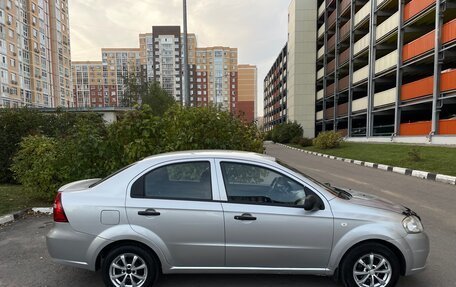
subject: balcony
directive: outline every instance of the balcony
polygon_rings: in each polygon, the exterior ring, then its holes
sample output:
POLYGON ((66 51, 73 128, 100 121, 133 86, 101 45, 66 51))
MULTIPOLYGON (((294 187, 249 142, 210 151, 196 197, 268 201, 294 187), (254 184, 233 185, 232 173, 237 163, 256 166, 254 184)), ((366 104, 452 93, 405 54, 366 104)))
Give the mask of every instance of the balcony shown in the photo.
POLYGON ((353 84, 358 84, 356 83, 362 82, 362 81, 367 79, 369 74, 369 67, 367 64, 366 66, 358 70, 353 73, 353 84))
POLYGON ((359 25, 362 22, 370 15, 371 9, 371 1, 369 1, 355 14, 354 21, 355 27, 359 25))
POLYGON ((324 35, 325 29, 325 25, 323 24, 318 30, 318 38, 319 38, 324 35))
POLYGON ((339 92, 348 89, 349 85, 349 81, 350 77, 349 76, 345 76, 347 77, 341 78, 338 82, 338 90, 339 92))
POLYGON ((342 41, 346 39, 349 35, 351 26, 351 20, 348 21, 348 22, 343 25, 340 29, 340 40, 342 41))
POLYGON ((324 56, 325 52, 325 46, 321 47, 318 51, 317 55, 317 59, 319 59, 324 56))
POLYGON ((327 43, 328 45, 328 50, 327 48, 328 53, 334 50, 335 46, 336 35, 335 35, 329 39, 327 43))
POLYGON ((318 17, 322 17, 321 16, 325 11, 325 3, 323 2, 318 9, 318 17))
POLYGON ((337 11, 334 11, 328 18, 327 20, 328 24, 328 29, 332 28, 334 25, 336 21, 337 15, 337 11))
POLYGON ((420 13, 436 3, 436 0, 412 0, 405 6, 404 11, 404 22, 406 22, 414 17, 420 13))
POLYGON ((317 92, 317 100, 323 99, 324 95, 324 91, 322 88, 321 90, 317 92))
POLYGON ((330 97, 335 94, 334 93, 335 84, 330 84, 332 85, 327 86, 326 90, 325 97, 330 97))
POLYGON ((333 60, 327 64, 327 74, 329 75, 333 73, 335 69, 335 59, 333 60))
MULTIPOLYGON (((433 50, 435 46, 435 31, 432 31, 419 38, 403 46, 403 61, 406 62, 414 58, 433 50)), ((452 42, 456 40, 456 19, 455 19, 443 25, 442 32, 442 43, 447 44, 452 42)))
MULTIPOLYGON (((434 80, 432 76, 414 82, 403 85, 401 95, 401 100, 405 101, 429 96, 433 95, 433 86, 434 80)), ((447 92, 451 91, 456 90, 456 70, 449 70, 442 72, 441 79, 441 92, 447 92)))
POLYGON ((357 41, 354 45, 354 54, 355 56, 360 53, 364 50, 368 48, 370 43, 370 33, 369 33, 364 36, 364 37, 357 41))
POLYGON ((348 115, 348 103, 346 103, 338 105, 337 111, 337 115, 338 117, 342 117, 348 115))
POLYGON ((364 98, 359 99, 352 102, 352 111, 355 112, 366 110, 367 110, 368 102, 368 97, 364 97, 364 98))
POLYGON ((388 105, 393 104, 396 102, 396 88, 392 88, 392 89, 381 92, 374 95, 374 107, 379 107, 388 105))
POLYGON ((347 8, 348 10, 349 6, 350 8, 351 0, 342 0, 340 4, 340 9, 341 13, 345 12, 347 8))
POLYGON ((346 63, 349 59, 350 53, 350 49, 348 48, 339 55, 339 65, 342 65, 346 63))
POLYGON ((332 107, 333 108, 329 108, 324 111, 325 120, 326 119, 334 119, 334 108, 332 107))
POLYGON ((324 77, 324 71, 325 73, 324 68, 321 68, 317 73, 317 80, 318 80, 324 77))
POLYGON ((397 12, 394 14, 385 21, 378 26, 376 32, 376 40, 379 40, 390 33, 398 28, 399 24, 400 17, 399 12, 397 12))
POLYGON ((379 74, 397 66, 398 58, 398 54, 397 50, 396 50, 392 52, 377 60, 376 59, 375 68, 375 74, 379 74))

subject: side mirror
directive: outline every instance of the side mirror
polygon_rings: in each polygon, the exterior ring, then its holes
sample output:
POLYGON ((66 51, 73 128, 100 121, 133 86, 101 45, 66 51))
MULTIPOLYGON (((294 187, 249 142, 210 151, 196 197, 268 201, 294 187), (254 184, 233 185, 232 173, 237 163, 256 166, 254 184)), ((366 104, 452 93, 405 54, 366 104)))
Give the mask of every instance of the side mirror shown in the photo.
POLYGON ((320 198, 313 194, 309 194, 305 199, 304 205, 304 209, 307 211, 311 211, 313 212, 324 209, 320 198))

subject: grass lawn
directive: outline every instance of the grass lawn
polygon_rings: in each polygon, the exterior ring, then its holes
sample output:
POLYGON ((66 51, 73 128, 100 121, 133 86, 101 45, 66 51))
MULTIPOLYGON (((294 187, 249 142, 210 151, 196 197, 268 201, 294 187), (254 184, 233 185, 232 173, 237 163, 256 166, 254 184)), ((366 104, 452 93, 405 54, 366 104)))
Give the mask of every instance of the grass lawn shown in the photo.
POLYGON ((52 204, 36 198, 25 192, 21 186, 5 185, 0 185, 0 216, 8 213, 17 211, 32 207, 48 207, 52 205, 52 204))
POLYGON ((343 142, 339 148, 326 150, 322 150, 315 147, 309 147, 303 148, 309 151, 317 152, 345 158, 395 166, 449 175, 456 176, 456 148, 442 147, 419 146, 400 144, 383 144, 361 143, 355 143, 343 142), (408 153, 414 149, 417 150, 422 159, 419 161, 413 161, 408 153))

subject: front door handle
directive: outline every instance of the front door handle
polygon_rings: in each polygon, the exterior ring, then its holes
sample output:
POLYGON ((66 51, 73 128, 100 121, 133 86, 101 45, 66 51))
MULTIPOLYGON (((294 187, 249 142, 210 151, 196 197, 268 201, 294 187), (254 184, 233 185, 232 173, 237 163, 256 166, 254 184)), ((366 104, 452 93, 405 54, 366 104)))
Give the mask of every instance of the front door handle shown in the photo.
POLYGON ((161 213, 156 211, 155 209, 148 209, 144 211, 140 211, 139 210, 138 215, 143 216, 160 216, 161 213))
POLYGON ((245 213, 239 216, 235 216, 234 218, 235 220, 244 221, 255 221, 257 218, 248 213, 245 213))

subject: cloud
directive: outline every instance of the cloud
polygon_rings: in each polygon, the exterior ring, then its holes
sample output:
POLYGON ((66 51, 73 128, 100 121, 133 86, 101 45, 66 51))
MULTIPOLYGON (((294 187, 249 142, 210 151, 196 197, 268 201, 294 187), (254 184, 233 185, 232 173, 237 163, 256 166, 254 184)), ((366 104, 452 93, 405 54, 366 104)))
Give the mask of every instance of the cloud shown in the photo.
MULTIPOLYGON (((287 35, 287 17, 289 1, 283 0, 188 0, 188 16, 189 24, 188 31, 197 34, 199 46, 227 46, 239 48, 239 64, 252 64, 258 66, 258 86, 259 96, 257 105, 262 115, 263 97, 263 80, 286 41, 287 35)), ((72 43, 72 60, 101 60, 101 47, 139 47, 139 33, 151 32, 153 25, 182 25, 182 0, 84 0, 71 0, 70 5, 70 19, 72 43)))

